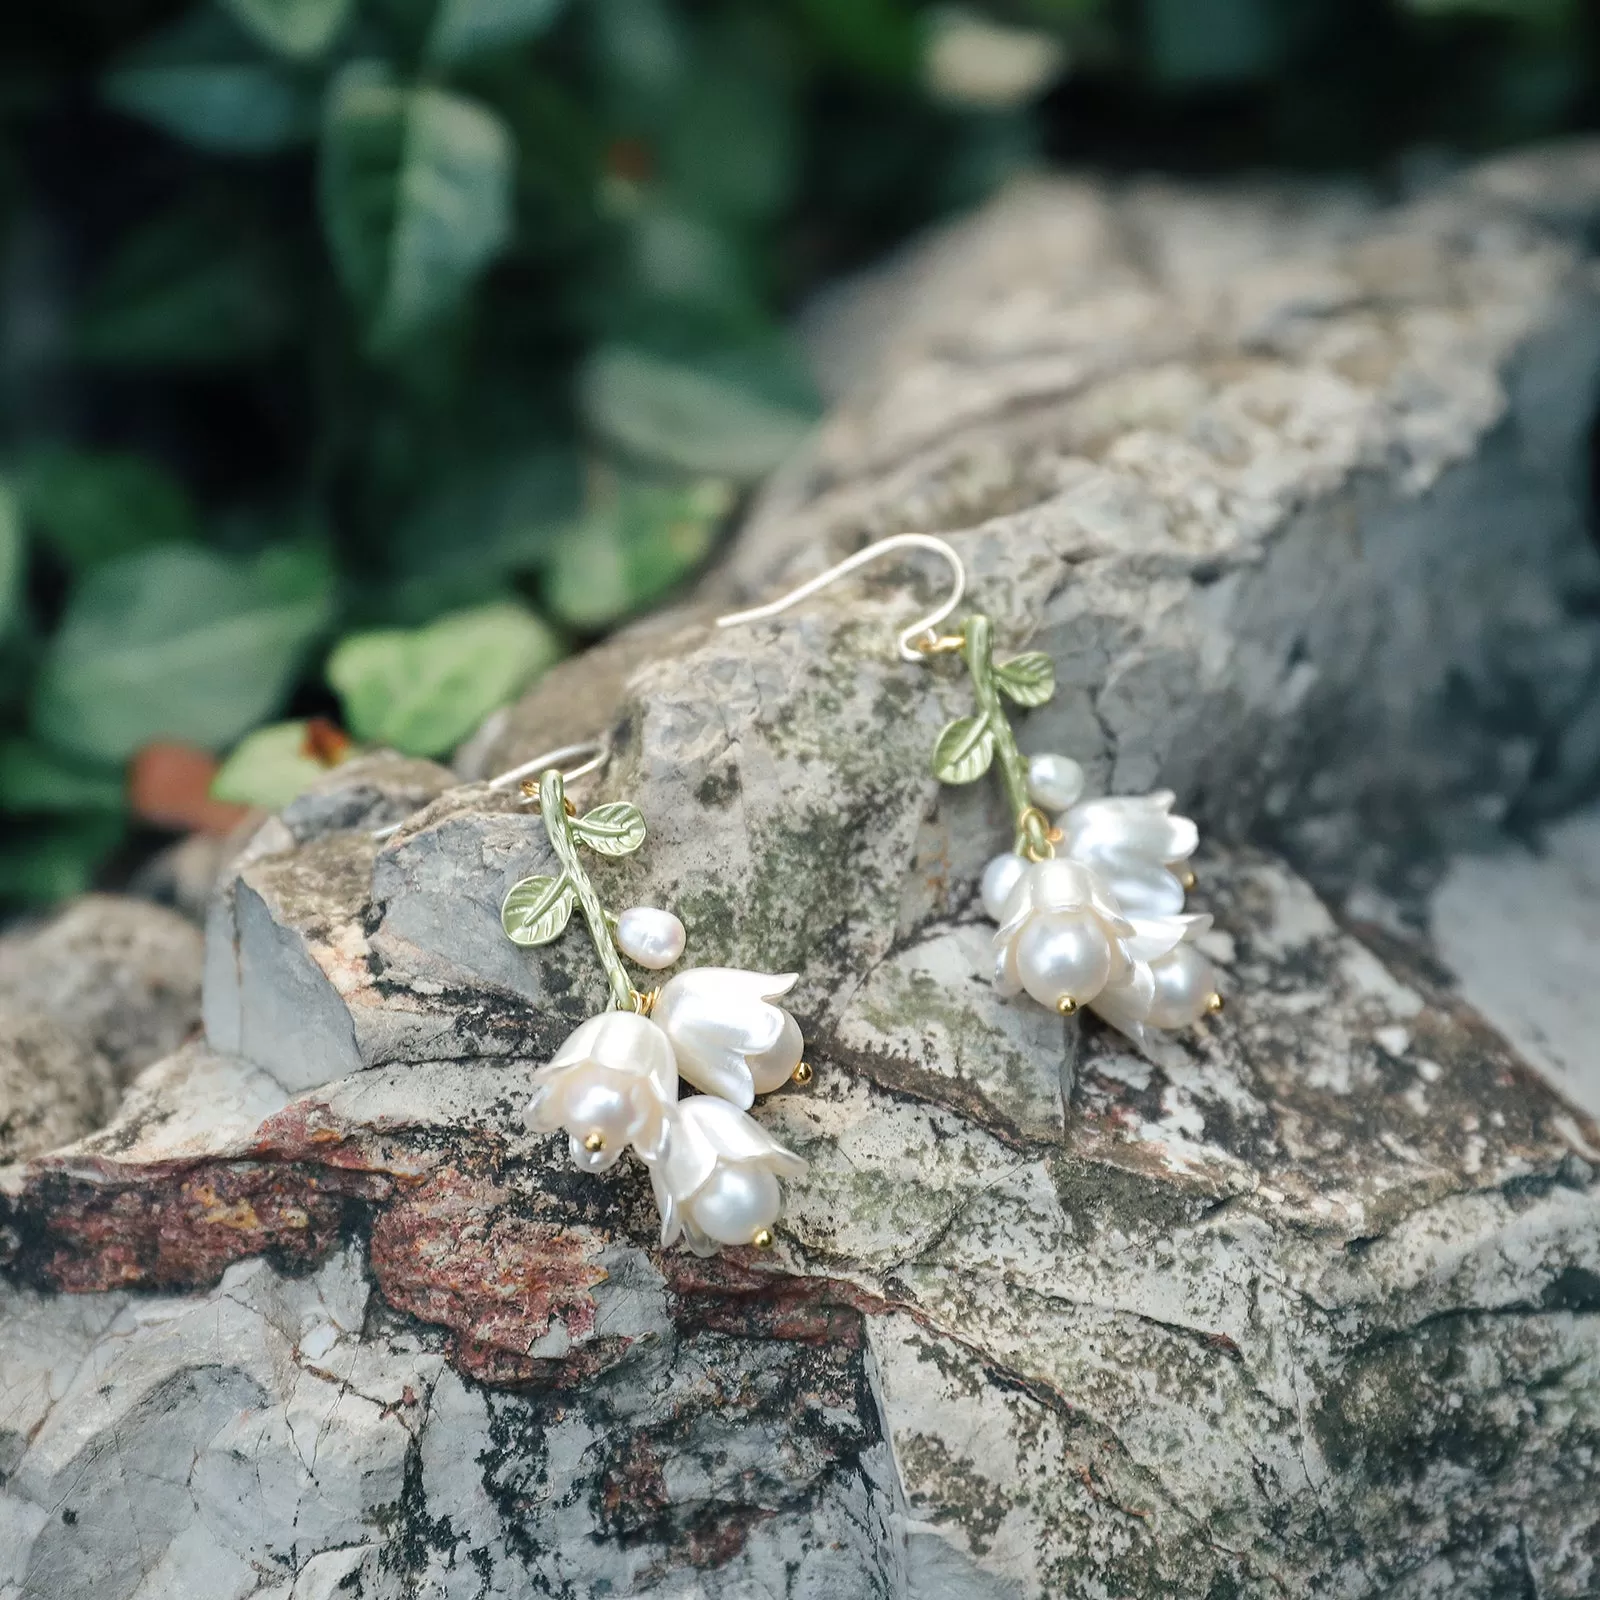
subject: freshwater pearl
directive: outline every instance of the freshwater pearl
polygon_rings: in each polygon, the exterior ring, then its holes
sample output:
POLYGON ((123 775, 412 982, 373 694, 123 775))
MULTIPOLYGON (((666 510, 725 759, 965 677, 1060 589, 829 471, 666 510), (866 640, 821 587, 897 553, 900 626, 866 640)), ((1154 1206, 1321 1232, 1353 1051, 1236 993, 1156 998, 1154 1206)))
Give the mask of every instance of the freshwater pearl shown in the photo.
POLYGON ((980 894, 985 913, 996 922, 1003 920, 1005 906, 1013 889, 1027 871, 1029 864, 1024 857, 1013 852, 1007 852, 992 859, 985 867, 980 882, 980 894))
POLYGON ((617 920, 616 943, 623 954, 640 966, 653 970, 664 969, 681 959, 686 943, 686 932, 680 919, 669 911, 651 907, 634 907, 624 911, 617 920))
POLYGON ((1080 764, 1070 758, 1056 754, 1039 754, 1030 758, 1027 771, 1027 788, 1030 797, 1037 806, 1050 811, 1064 810, 1078 800, 1084 786, 1085 776, 1080 764))
POLYGON ((694 1224, 709 1238, 723 1245, 750 1244, 759 1229, 772 1227, 781 1209, 781 1189, 774 1175, 763 1168, 740 1164, 718 1166, 706 1183, 694 1194, 687 1208, 694 1224))
POLYGON ((614 1073, 606 1073, 571 1083, 563 1097, 563 1124, 571 1139, 574 1159, 584 1170, 595 1172, 607 1170, 618 1159, 628 1144, 636 1114, 634 1103, 614 1073), (592 1152, 584 1147, 584 1141, 592 1135, 599 1135, 604 1143, 592 1152))
POLYGON ((776 1044, 764 1052, 749 1054, 746 1059, 756 1094, 771 1093, 788 1081, 801 1060, 804 1052, 804 1040, 798 1024, 792 1016, 785 1012, 783 1030, 776 1044))
POLYGON ((1193 1023, 1206 1011, 1210 998, 1216 991, 1216 977, 1211 963, 1194 945, 1185 943, 1150 964, 1151 973, 1155 981, 1155 995, 1147 1019, 1156 1026, 1169 1029, 1183 1027, 1193 1023))
POLYGON ((1112 954, 1106 932, 1093 915, 1049 914, 1034 917, 1016 938, 1016 968, 1026 991, 1042 1004, 1055 1008, 1064 997, 1083 1004, 1093 999, 1104 986, 1111 972, 1112 954))

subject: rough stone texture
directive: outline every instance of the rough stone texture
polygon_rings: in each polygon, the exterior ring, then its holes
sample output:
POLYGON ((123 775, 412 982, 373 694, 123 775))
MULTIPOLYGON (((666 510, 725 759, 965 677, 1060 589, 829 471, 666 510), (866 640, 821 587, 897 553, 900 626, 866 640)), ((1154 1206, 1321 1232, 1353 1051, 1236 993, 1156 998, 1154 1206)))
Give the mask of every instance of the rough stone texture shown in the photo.
POLYGON ((76 900, 37 929, 0 938, 0 1007, 38 1010, 109 1059, 119 1083, 173 1050, 197 1027, 200 1019, 201 941, 192 925, 174 912, 134 899, 96 893, 76 900))
POLYGON ((1051 184, 1020 191, 904 265, 863 386, 769 494, 704 601, 552 674, 466 753, 475 777, 608 725, 616 753, 586 793, 637 800, 653 830, 641 854, 597 869, 608 900, 677 908, 695 961, 792 968, 818 1081, 759 1112, 812 1161, 772 1257, 662 1254, 639 1167, 585 1179, 519 1123, 532 1069, 604 993, 578 932, 530 958, 499 933, 504 888, 548 863, 538 824, 510 797, 397 762, 344 772, 246 847, 208 921, 207 1037, 142 1073, 110 1127, 5 1174, 11 1307, 0 1331, 10 1475, 0 1497, 16 1551, 0 1597, 169 1595, 894 1597, 1589 1596, 1600 1587, 1600 1127, 1551 1089, 1511 1025, 1498 1032, 1407 927, 1438 851, 1583 787, 1582 700, 1600 665, 1585 495, 1600 304, 1585 233, 1600 207, 1600 151, 1500 163, 1395 211, 1353 194, 1051 184), (1051 650, 1062 691, 1020 725, 1025 748, 1070 751, 1115 790, 1171 782, 1219 840, 1199 864, 1230 1011, 1146 1062, 1101 1029, 994 999, 974 878, 1006 833, 991 786, 940 792, 926 773, 932 735, 968 698, 949 663, 908 668, 891 647, 909 585, 890 572, 736 637, 704 625, 721 595, 768 592, 870 535, 913 527, 950 534, 1006 644, 1051 650), (1270 845, 1398 915, 1336 914, 1270 845), (368 830, 419 803, 423 809, 382 842, 368 830))
POLYGON ((102 1125, 117 1103, 112 1068, 106 1057, 46 1013, 8 1008, 0 1011, 0 1159, 11 1161, 47 1152, 80 1138, 102 1125))

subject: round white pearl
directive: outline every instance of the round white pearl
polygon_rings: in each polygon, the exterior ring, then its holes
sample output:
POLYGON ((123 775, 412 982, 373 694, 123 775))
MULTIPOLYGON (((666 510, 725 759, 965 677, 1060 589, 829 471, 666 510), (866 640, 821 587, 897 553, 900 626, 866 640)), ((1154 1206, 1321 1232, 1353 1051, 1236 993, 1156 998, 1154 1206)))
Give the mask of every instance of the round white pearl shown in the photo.
POLYGON ((798 1024, 786 1011, 783 1030, 775 1044, 766 1051, 749 1054, 746 1059, 757 1095, 768 1093, 784 1085, 801 1061, 804 1050, 804 1040, 798 1024))
POLYGON ((1029 864, 1020 854, 1009 852, 994 857, 986 866, 980 881, 980 894, 985 913, 997 923, 1002 920, 1006 903, 1016 885, 1027 871, 1029 864))
POLYGON ((634 1114, 631 1098, 618 1084, 612 1074, 581 1077, 567 1088, 562 1104, 563 1125, 570 1136, 575 1162, 587 1172, 604 1171, 617 1161, 627 1145, 634 1114), (584 1140, 597 1134, 603 1142, 598 1150, 590 1151, 584 1147, 584 1140))
POLYGON ((1041 1003, 1055 1008, 1066 997, 1083 1004, 1092 1000, 1103 988, 1110 974, 1112 957, 1108 937, 1094 916, 1062 914, 1033 917, 1015 941, 1017 970, 1026 991, 1041 1003))
POLYGON ((1066 810, 1080 797, 1085 783, 1085 775, 1079 763, 1065 756, 1045 753, 1030 757, 1026 778, 1028 793, 1036 805, 1051 811, 1066 810))
POLYGON ((617 920, 616 943, 621 952, 637 964, 651 970, 664 969, 679 960, 685 950, 686 934, 683 924, 675 914, 659 908, 635 907, 624 911, 617 920))
POLYGON ((1155 983, 1155 993, 1148 1020, 1156 1026, 1167 1029, 1179 1028, 1194 1023, 1205 1012, 1211 997, 1216 991, 1216 977, 1211 963, 1194 945, 1185 943, 1150 964, 1155 983))
POLYGON ((720 1164, 686 1207, 698 1228, 710 1238, 723 1245, 751 1244, 757 1232, 775 1224, 781 1207, 781 1192, 777 1179, 766 1169, 745 1164, 733 1165, 720 1164))

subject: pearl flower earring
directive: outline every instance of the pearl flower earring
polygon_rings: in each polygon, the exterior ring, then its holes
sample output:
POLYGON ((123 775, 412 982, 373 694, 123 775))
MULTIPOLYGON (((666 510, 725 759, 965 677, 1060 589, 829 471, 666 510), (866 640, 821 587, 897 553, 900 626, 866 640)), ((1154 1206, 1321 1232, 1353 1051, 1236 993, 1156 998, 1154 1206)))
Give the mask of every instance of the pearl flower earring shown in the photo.
POLYGON ((947 784, 969 784, 997 766, 1013 817, 1013 848, 989 862, 979 883, 982 906, 997 924, 995 981, 1002 995, 1026 994, 1069 1017, 1085 1005, 1143 1048, 1152 1030, 1181 1028, 1223 1008, 1214 970, 1194 942, 1212 923, 1208 914, 1183 914, 1185 895, 1195 880, 1186 863, 1198 845, 1198 831, 1190 819, 1171 815, 1172 792, 1081 800, 1085 776, 1077 761, 1059 754, 1021 755, 1005 704, 1025 709, 1043 705, 1055 695, 1054 664, 1042 651, 994 660, 992 619, 974 612, 952 634, 938 632, 965 593, 965 567, 949 543, 926 534, 900 534, 872 544, 773 602, 717 619, 723 627, 771 618, 866 563, 897 549, 920 549, 940 555, 952 570, 952 589, 938 608, 900 631, 900 657, 916 664, 949 653, 963 658, 973 687, 976 711, 948 722, 937 738, 932 757, 933 776, 947 784))
POLYGON ((543 946, 562 935, 575 908, 581 910, 607 978, 612 1008, 583 1022, 536 1074, 526 1122, 536 1132, 566 1131, 573 1163, 586 1172, 604 1173, 630 1148, 646 1164, 661 1215, 663 1247, 680 1240, 700 1255, 726 1245, 770 1246, 783 1201, 779 1180, 800 1178, 806 1163, 773 1140, 747 1113, 756 1096, 789 1081, 810 1082, 799 1025, 775 1001, 797 978, 720 968, 689 969, 646 994, 633 986, 621 957, 652 971, 672 966, 685 951, 686 929, 671 911, 635 906, 614 917, 606 911, 582 863, 580 845, 603 857, 620 857, 641 848, 647 831, 639 809, 626 801, 609 802, 579 815, 565 796, 566 779, 594 769, 598 759, 569 775, 552 768, 522 785, 525 796, 536 800, 561 873, 522 879, 502 902, 502 926, 521 947, 543 946), (679 1100, 680 1077, 706 1092, 679 1100))

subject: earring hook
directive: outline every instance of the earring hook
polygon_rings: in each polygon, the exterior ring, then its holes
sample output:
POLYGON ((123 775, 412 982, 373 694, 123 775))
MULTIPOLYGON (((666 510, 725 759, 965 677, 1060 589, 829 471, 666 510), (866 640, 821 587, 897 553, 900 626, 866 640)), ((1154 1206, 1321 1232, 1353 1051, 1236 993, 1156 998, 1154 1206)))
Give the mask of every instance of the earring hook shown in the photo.
POLYGON ((944 601, 935 609, 903 629, 897 636, 898 651, 903 659, 917 663, 938 640, 935 630, 958 607, 966 588, 965 566, 956 551, 943 539, 922 533, 903 533, 884 538, 851 555, 777 599, 760 606, 718 617, 715 626, 730 627, 774 617, 858 568, 900 549, 917 549, 937 554, 949 565, 953 586, 944 601), (920 651, 911 640, 925 637, 924 647, 920 651))
MULTIPOLYGON (((546 770, 557 763, 589 752, 588 758, 576 766, 562 772, 563 783, 570 783, 598 769, 609 758, 609 749, 604 739, 591 739, 555 748, 498 775, 488 781, 487 787, 494 791, 509 788, 523 778, 546 770)), ((380 841, 389 838, 403 827, 406 819, 371 832, 370 838, 380 841)))

